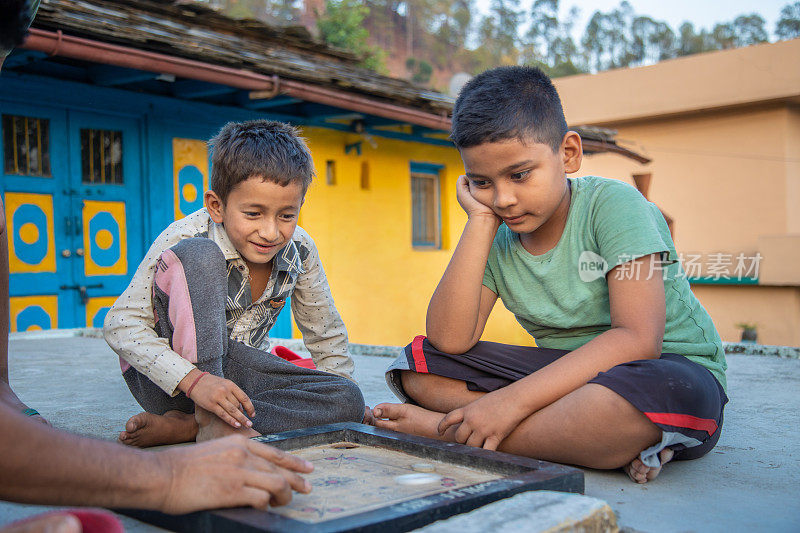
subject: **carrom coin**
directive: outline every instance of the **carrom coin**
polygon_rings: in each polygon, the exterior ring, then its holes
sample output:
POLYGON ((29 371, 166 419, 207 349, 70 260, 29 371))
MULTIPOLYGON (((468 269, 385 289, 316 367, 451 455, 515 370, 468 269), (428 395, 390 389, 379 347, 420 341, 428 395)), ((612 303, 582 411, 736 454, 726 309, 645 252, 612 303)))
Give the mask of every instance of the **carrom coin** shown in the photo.
POLYGON ((420 485, 434 483, 439 481, 443 478, 440 475, 431 473, 416 473, 412 474, 407 474, 398 476, 394 478, 397 483, 403 485, 420 485))
POLYGON ((412 465, 412 469, 417 472, 422 472, 429 473, 435 471, 435 466, 431 464, 427 463, 417 463, 412 465))

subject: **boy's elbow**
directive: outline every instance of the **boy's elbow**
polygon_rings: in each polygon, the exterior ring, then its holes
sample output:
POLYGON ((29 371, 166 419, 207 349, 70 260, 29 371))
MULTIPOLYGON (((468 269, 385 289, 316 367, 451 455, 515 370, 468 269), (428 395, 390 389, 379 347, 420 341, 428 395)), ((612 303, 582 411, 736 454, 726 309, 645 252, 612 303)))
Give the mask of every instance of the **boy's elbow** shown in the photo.
POLYGON ((105 340, 109 346, 116 350, 118 348, 120 337, 117 331, 119 324, 117 313, 114 312, 113 306, 108 312, 104 320, 102 332, 105 340))
POLYGON ((432 337, 428 335, 428 342, 436 349, 444 353, 456 355, 464 353, 472 346, 467 343, 460 343, 452 339, 444 338, 440 338, 435 335, 432 337))
POLYGON ((638 330, 627 327, 618 327, 628 335, 630 349, 637 359, 658 359, 662 353, 663 333, 660 334, 650 330, 638 330))

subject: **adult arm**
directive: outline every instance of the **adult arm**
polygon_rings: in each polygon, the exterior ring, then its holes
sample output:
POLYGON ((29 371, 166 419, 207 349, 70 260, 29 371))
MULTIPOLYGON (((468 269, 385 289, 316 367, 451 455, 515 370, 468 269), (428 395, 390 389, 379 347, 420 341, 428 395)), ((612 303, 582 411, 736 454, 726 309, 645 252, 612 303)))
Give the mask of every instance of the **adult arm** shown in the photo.
POLYGON ((462 175, 457 182, 457 196, 459 202, 468 215, 468 220, 451 259, 429 303, 426 320, 426 329, 429 342, 441 351, 456 354, 465 352, 479 340, 489 315, 497 299, 497 294, 485 286, 482 282, 491 246, 501 222, 490 208, 479 203, 471 196, 468 180, 462 175))
MULTIPOLYGON (((7 230, 5 216, 5 210, 2 199, 0 199, 0 382, 0 388, 9 383, 8 364, 8 344, 9 322, 9 274, 7 230)), ((0 394, 0 399, 5 395, 0 394)))
MULTIPOLYGON (((9 303, 9 278, 8 245, 4 206, 0 198, 0 403, 7 405, 20 413, 27 408, 10 387, 8 363, 9 303)), ((33 417, 38 423, 48 423, 40 414, 33 417)))
POLYGON ((126 507, 158 510, 171 513, 184 513, 203 509, 238 506, 264 507, 289 503, 292 489, 302 492, 310 492, 310 485, 295 472, 310 472, 312 468, 309 463, 276 449, 239 436, 228 437, 206 443, 156 452, 142 451, 112 443, 85 438, 65 433, 32 421, 0 403, 0 499, 24 503, 59 505, 85 505, 118 508, 126 507))

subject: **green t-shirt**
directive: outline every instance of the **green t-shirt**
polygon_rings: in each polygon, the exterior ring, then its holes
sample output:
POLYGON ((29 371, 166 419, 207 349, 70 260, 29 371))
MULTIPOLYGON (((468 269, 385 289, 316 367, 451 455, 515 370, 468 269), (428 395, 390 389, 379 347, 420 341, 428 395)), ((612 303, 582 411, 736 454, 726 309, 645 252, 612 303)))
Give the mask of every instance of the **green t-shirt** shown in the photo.
MULTIPOLYGON (((518 235, 502 224, 492 245, 482 283, 497 294, 523 327, 535 338, 539 347, 574 350, 610 328, 611 321, 608 284, 605 275, 616 266, 626 263, 621 269, 626 277, 636 275, 634 259, 656 253, 660 253, 664 272, 652 275, 663 275, 666 303, 666 320, 662 352, 683 355, 707 368, 726 389, 725 371, 727 367, 720 337, 709 315, 691 291, 663 215, 632 186, 616 180, 592 176, 580 178, 569 178, 572 193, 566 226, 556 247, 541 255, 533 255, 523 248, 518 235)), ((642 270, 637 274, 645 277, 651 274, 642 270)))

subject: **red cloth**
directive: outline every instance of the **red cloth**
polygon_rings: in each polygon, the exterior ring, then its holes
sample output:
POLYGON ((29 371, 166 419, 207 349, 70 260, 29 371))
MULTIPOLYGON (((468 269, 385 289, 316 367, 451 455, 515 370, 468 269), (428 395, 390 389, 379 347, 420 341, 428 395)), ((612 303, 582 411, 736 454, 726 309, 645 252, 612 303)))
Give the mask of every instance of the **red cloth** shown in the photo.
POLYGON ((24 524, 50 516, 57 515, 73 515, 80 521, 83 533, 124 533, 124 528, 120 520, 112 513, 107 511, 96 509, 69 509, 67 510, 59 510, 32 516, 28 518, 8 524, 4 527, 18 526, 24 524))
POLYGON ((303 358, 299 355, 291 350, 283 346, 277 345, 272 348, 271 353, 279 357, 300 367, 312 369, 316 369, 316 366, 311 358, 303 358))

